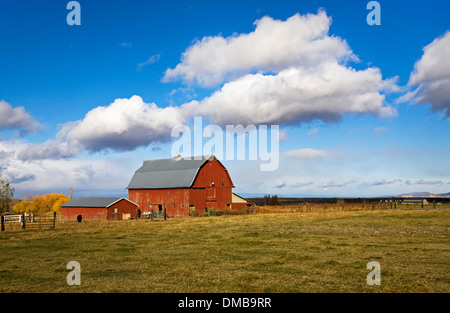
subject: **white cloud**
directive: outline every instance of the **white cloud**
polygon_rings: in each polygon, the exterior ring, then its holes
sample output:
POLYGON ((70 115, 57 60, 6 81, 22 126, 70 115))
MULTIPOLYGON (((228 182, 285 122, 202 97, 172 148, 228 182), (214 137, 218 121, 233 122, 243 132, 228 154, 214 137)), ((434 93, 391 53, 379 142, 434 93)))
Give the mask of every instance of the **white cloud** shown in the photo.
POLYGON ((122 151, 130 151, 136 148, 171 141, 171 131, 174 126, 185 123, 185 118, 179 108, 175 107, 160 108, 154 103, 146 104, 140 96, 133 96, 128 99, 117 99, 107 106, 100 106, 89 111, 82 120, 70 122, 63 124, 55 139, 36 145, 29 145, 16 156, 23 161, 65 158, 72 157, 85 151, 96 152, 105 150, 122 151))
POLYGON ((360 185, 362 187, 369 187, 380 186, 396 184, 401 183, 402 181, 401 179, 397 179, 388 181, 384 179, 377 179, 379 180, 367 181, 361 182, 360 185))
POLYGON ((411 75, 410 80, 410 84, 418 84, 426 82, 433 82, 441 79, 445 79, 449 78, 450 70, 450 63, 448 62, 448 57, 450 54, 450 30, 441 37, 435 39, 423 49, 424 53, 421 59, 414 66, 414 71, 411 75))
POLYGON ((66 124, 60 131, 59 136, 65 139, 72 146, 81 146, 86 150, 94 152, 106 149, 111 149, 119 151, 125 151, 132 150, 141 146, 146 146, 152 143, 164 142, 169 141, 172 128, 176 125, 184 123, 185 119, 179 108, 175 107, 160 108, 154 103, 146 104, 140 96, 134 96, 128 99, 117 99, 112 103, 106 107, 100 106, 88 112, 82 120, 66 124))
POLYGON ((109 191, 113 190, 125 193, 125 188, 133 169, 130 166, 129 162, 125 162, 119 157, 112 156, 107 159, 98 160, 77 158, 78 159, 64 159, 20 160, 19 155, 32 147, 31 144, 21 141, 0 141, 0 169, 5 179, 12 184, 16 191, 22 193, 29 192, 33 193, 52 192, 64 190, 68 191, 71 186, 77 190, 83 190, 92 189, 98 192, 101 190, 109 191))
POLYGON ((144 67, 152 64, 158 62, 161 56, 161 54, 156 54, 151 56, 144 62, 138 64, 137 66, 137 70, 139 73, 142 69, 144 67))
POLYGON ((356 182, 356 180, 349 180, 351 181, 341 182, 336 182, 332 181, 325 183, 320 184, 319 187, 326 188, 338 188, 346 186, 352 184, 356 182))
POLYGON ((188 48, 182 55, 181 62, 173 69, 168 69, 162 81, 171 81, 180 79, 189 84, 198 84, 202 86, 214 86, 233 76, 254 72, 277 72, 292 67, 314 67, 325 62, 332 60, 344 61, 348 59, 358 60, 345 41, 338 37, 328 35, 331 19, 323 10, 315 14, 300 15, 296 14, 285 21, 277 20, 267 16, 255 22, 256 28, 252 33, 236 35, 225 38, 221 36, 205 37, 188 48))
POLYGON ((440 180, 427 180, 422 179, 412 182, 409 180, 405 181, 405 184, 408 185, 439 185, 444 184, 444 182, 440 180))
POLYGON ((396 114, 396 109, 385 104, 385 96, 379 92, 394 89, 393 81, 383 81, 380 71, 374 68, 358 71, 341 65, 336 62, 326 62, 314 68, 290 68, 275 75, 249 74, 226 84, 218 91, 201 101, 193 101, 184 105, 183 109, 192 116, 198 115, 209 116, 212 121, 217 124, 294 124, 311 121, 316 119, 326 122, 337 122, 345 114, 368 114, 381 117, 392 116, 396 114))
POLYGON ((20 150, 17 154, 17 158, 23 161, 30 161, 50 159, 69 158, 74 156, 82 152, 82 148, 79 146, 72 146, 67 142, 63 140, 47 140, 46 142, 38 144, 27 144, 27 148, 20 150))
POLYGON ((450 62, 447 61, 450 54, 450 31, 447 31, 443 36, 437 38, 423 49, 424 53, 420 60, 415 63, 414 70, 411 74, 409 84, 411 86, 418 85, 417 89, 405 95, 400 101, 406 101, 411 99, 415 102, 421 104, 431 104, 431 107, 434 112, 442 111, 450 119, 450 62))
POLYGON ((33 132, 41 129, 42 127, 32 116, 27 113, 23 107, 19 107, 13 108, 10 104, 3 100, 0 100, 0 131, 8 129, 18 130, 22 134, 33 132))
POLYGON ((323 150, 317 150, 309 148, 306 148, 302 149, 295 149, 283 152, 283 155, 290 157, 297 158, 305 160, 310 160, 317 159, 325 157, 330 154, 328 153, 330 152, 323 150))

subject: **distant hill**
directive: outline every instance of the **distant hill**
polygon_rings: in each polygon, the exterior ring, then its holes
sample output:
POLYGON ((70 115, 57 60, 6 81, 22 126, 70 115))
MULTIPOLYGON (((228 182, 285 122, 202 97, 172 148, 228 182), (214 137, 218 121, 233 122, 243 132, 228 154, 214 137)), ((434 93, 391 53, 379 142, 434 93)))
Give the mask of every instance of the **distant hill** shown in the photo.
POLYGON ((450 198, 450 191, 449 193, 435 194, 427 192, 412 192, 410 193, 402 194, 397 196, 397 197, 406 198, 422 198, 427 197, 432 198, 436 197, 437 198, 450 198))

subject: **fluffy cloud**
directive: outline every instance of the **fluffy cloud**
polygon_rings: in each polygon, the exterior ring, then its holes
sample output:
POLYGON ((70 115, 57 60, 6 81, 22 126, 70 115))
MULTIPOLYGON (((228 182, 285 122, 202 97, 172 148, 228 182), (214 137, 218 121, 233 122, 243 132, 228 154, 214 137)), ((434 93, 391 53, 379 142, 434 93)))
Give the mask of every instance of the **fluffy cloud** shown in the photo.
POLYGON ((431 104, 431 108, 435 112, 441 111, 445 114, 447 118, 450 118, 450 62, 447 61, 450 54, 450 31, 441 37, 437 38, 423 49, 424 53, 420 60, 416 62, 413 73, 411 74, 409 84, 411 86, 418 85, 417 89, 406 95, 403 100, 408 100, 413 99, 414 102, 421 104, 431 104))
POLYGON ((17 130, 22 134, 36 131, 42 128, 42 127, 32 116, 27 113, 23 107, 13 108, 10 104, 3 100, 0 100, 0 130, 11 129, 17 130))
POLYGON ((58 137, 63 138, 72 146, 80 146, 84 149, 93 152, 100 151, 106 149, 112 149, 118 151, 125 151, 132 150, 141 146, 146 146, 152 143, 163 142, 170 140, 171 131, 174 126, 185 122, 185 118, 179 108, 173 107, 160 108, 154 103, 146 104, 140 96, 134 96, 128 99, 117 99, 109 105, 104 107, 100 106, 90 111, 85 115, 84 119, 64 125, 60 131, 58 137))
POLYGON ((317 119, 326 122, 337 122, 345 114, 368 114, 381 117, 392 116, 396 114, 395 108, 384 104, 385 96, 379 92, 395 90, 396 86, 392 80, 383 80, 379 69, 371 68, 359 71, 341 65, 335 62, 326 62, 314 68, 290 68, 275 75, 249 74, 226 84, 218 91, 200 102, 194 101, 184 105, 184 110, 193 116, 198 115, 209 116, 212 122, 219 124, 271 124, 275 123, 292 124, 307 122, 317 119))
POLYGON ((74 156, 82 152, 82 148, 79 146, 71 146, 68 142, 61 140, 47 140, 46 142, 38 144, 28 144, 26 149, 22 149, 17 152, 17 158, 23 161, 30 161, 50 159, 69 158, 74 156))
POLYGON ((128 99, 117 99, 107 106, 100 106, 89 111, 82 120, 66 123, 62 125, 54 140, 49 140, 43 143, 34 145, 29 144, 27 148, 20 151, 17 156, 21 160, 26 161, 65 158, 70 158, 85 151, 96 152, 107 150, 120 151, 129 151, 152 144, 167 142, 171 140, 171 131, 174 126, 185 123, 185 117, 179 108, 175 107, 160 108, 154 103, 146 104, 140 96, 133 96, 128 99))
POLYGON ((256 27, 254 31, 248 34, 241 34, 225 38, 221 36, 205 37, 188 48, 182 55, 181 62, 173 69, 168 69, 162 81, 171 81, 180 79, 189 84, 198 84, 204 86, 212 86, 222 82, 230 77, 256 71, 275 72, 292 67, 313 67, 331 60, 338 60, 357 59, 350 49, 345 41, 338 37, 328 35, 331 19, 323 10, 317 14, 295 15, 285 21, 275 20, 270 17, 264 17, 254 23, 256 27))

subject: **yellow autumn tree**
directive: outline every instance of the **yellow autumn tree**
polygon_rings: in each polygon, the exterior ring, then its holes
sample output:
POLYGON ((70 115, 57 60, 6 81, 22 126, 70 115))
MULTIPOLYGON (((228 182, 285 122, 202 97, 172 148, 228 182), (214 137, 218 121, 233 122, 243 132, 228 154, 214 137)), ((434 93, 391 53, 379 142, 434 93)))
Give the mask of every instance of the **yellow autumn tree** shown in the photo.
POLYGON ((60 212, 61 208, 61 205, 71 200, 63 194, 50 193, 52 194, 39 195, 35 196, 32 200, 26 200, 18 202, 14 207, 13 210, 18 213, 39 214, 50 212, 60 212))

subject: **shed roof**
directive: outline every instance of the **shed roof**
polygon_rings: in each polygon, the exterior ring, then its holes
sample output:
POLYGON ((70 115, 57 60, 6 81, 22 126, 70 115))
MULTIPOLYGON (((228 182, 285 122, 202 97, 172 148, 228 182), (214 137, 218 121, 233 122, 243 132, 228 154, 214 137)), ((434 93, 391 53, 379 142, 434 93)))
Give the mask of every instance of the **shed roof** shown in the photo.
POLYGON ((134 204, 134 203, 127 199, 123 197, 90 197, 86 198, 77 198, 70 201, 60 206, 63 207, 83 207, 102 208, 106 208, 118 202, 123 199, 128 201, 134 204))
POLYGON ((214 159, 216 157, 212 154, 208 156, 202 156, 191 158, 183 158, 179 155, 175 157, 167 159, 152 160, 144 161, 142 166, 136 171, 126 189, 155 189, 178 188, 186 188, 191 187, 199 171, 203 164, 214 159))

